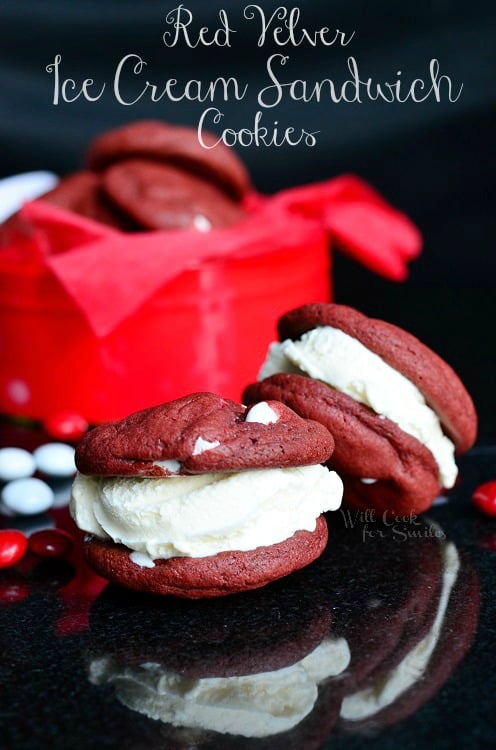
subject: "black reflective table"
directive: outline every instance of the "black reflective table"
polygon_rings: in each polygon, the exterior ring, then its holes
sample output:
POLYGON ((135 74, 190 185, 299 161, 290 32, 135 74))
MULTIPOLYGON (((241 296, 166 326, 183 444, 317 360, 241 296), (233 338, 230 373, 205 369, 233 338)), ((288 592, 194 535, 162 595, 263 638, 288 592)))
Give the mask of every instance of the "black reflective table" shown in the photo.
MULTIPOLYGON (((496 582, 496 522, 479 515, 470 504, 471 491, 481 482, 496 478, 496 446, 479 445, 461 460, 460 483, 423 517, 400 518, 338 511, 329 515, 330 540, 325 554, 310 567, 261 590, 215 600, 195 602, 142 596, 107 585, 86 567, 67 510, 68 483, 57 486, 57 507, 42 518, 17 519, 1 516, 1 527, 40 527, 54 525, 74 532, 75 548, 66 560, 41 560, 29 555, 16 568, 0 571, 0 705, 2 750, 106 748, 125 750, 182 750, 362 748, 475 748, 496 746, 494 710, 496 609, 491 589, 496 582)), ((43 439, 26 429, 2 427, 1 444, 34 446, 43 439)))

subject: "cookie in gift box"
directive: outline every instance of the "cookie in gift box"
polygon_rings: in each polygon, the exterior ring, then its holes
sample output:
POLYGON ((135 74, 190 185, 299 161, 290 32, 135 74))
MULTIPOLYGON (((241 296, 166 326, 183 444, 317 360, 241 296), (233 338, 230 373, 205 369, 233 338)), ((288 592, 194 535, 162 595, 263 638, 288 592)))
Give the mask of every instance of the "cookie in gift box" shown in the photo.
POLYGON ((304 417, 318 420, 332 432, 337 443, 330 463, 342 475, 345 485, 345 498, 351 506, 401 513, 420 513, 429 507, 442 487, 451 488, 458 474, 454 456, 468 450, 476 439, 477 419, 473 402, 459 378, 449 365, 414 336, 388 322, 372 319, 349 307, 333 304, 310 304, 282 315, 278 325, 280 343, 272 344, 259 376, 259 382, 247 388, 244 395, 246 404, 269 398, 282 401, 304 417))
POLYGON ((4 355, 0 363, 0 413, 50 423, 66 411, 92 424, 123 418, 126 414, 197 391, 212 391, 237 399, 243 385, 256 375, 257 366, 273 336, 273 321, 280 310, 331 297, 331 254, 334 244, 373 271, 398 282, 405 278, 408 264, 421 252, 421 236, 412 223, 357 177, 348 175, 263 196, 253 189, 246 169, 233 150, 221 145, 201 148, 195 130, 153 121, 133 122, 98 136, 89 146, 84 169, 61 179, 59 185, 39 199, 27 203, 0 228, 0 334, 4 355), (29 339, 29 349, 19 344, 29 339))
MULTIPOLYGON (((44 201, 124 231, 168 230, 193 228, 201 231, 228 226, 239 221, 246 215, 241 202, 251 189, 249 176, 243 164, 233 151, 221 144, 208 150, 200 145, 196 132, 190 128, 171 125, 157 121, 139 121, 102 134, 91 143, 86 159, 86 169, 64 178, 53 190, 41 197, 44 201)), ((211 134, 206 134, 206 142, 211 148, 217 139, 211 134)))

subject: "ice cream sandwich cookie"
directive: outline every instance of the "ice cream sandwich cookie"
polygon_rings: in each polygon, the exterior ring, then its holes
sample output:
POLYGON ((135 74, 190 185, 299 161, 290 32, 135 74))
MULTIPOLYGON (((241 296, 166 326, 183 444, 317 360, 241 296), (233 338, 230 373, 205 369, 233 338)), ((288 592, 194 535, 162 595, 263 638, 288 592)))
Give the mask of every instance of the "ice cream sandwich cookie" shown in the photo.
POLYGON ((244 400, 249 403, 268 398, 282 401, 304 417, 318 420, 332 432, 337 444, 331 460, 332 466, 344 477, 346 502, 356 507, 417 514, 429 507, 441 487, 450 488, 455 484, 457 472, 454 456, 468 450, 476 439, 477 419, 473 403, 463 384, 450 366, 414 336, 391 324, 370 318, 349 307, 332 304, 310 304, 289 312, 280 319, 278 327, 280 342, 272 344, 259 376, 259 382, 245 389, 244 400))
POLYGON ((76 451, 77 475, 72 489, 71 510, 77 525, 87 533, 85 548, 87 559, 102 576, 133 589, 190 598, 211 597, 257 588, 309 564, 321 554, 327 542, 327 525, 322 513, 340 506, 343 485, 338 475, 321 465, 333 451, 333 437, 323 425, 300 417, 280 402, 262 402, 249 409, 210 393, 198 393, 136 413, 123 420, 96 427, 86 435, 76 451))

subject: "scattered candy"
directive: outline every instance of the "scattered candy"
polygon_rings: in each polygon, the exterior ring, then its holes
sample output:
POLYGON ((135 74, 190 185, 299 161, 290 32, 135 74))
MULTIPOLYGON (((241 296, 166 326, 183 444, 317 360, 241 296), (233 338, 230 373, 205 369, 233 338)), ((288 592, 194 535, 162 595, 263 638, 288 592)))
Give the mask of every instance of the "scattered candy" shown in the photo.
POLYGON ((15 530, 0 530, 0 568, 6 568, 14 565, 22 559, 27 550, 28 545, 28 541, 26 537, 22 532, 15 530))
POLYGON ((472 496, 472 501, 476 508, 488 516, 496 516, 496 481, 491 481, 477 487, 472 496))
POLYGON ((24 575, 16 570, 4 570, 0 572, 0 604, 12 604, 21 601, 29 596, 30 592, 30 587, 24 575))
POLYGON ((53 490, 42 480, 35 478, 28 478, 24 479, 18 479, 10 482, 5 485, 1 494, 1 498, 6 507, 13 512, 23 515, 30 515, 44 512, 53 505, 54 495, 53 490))
POLYGON ((5 481, 9 481, 21 478, 30 477, 34 472, 36 468, 35 460, 32 454, 23 449, 14 447, 6 447, 0 449, 0 480, 5 481))
POLYGON ((29 540, 29 547, 30 551, 39 557, 48 558, 61 558, 66 556, 71 551, 73 543, 71 538, 68 533, 58 529, 46 529, 33 533, 29 540))
POLYGON ((68 477, 74 474, 76 470, 74 462, 74 448, 68 444, 62 443, 46 443, 35 450, 33 454, 37 469, 48 476, 68 477))
POLYGON ((45 432, 54 438, 61 440, 66 440, 77 441, 82 438, 88 428, 88 422, 78 413, 67 411, 63 411, 55 414, 48 418, 43 425, 45 432))
POLYGON ((480 547, 485 550, 489 552, 496 552, 496 532, 489 533, 484 535, 478 536, 477 542, 480 547))

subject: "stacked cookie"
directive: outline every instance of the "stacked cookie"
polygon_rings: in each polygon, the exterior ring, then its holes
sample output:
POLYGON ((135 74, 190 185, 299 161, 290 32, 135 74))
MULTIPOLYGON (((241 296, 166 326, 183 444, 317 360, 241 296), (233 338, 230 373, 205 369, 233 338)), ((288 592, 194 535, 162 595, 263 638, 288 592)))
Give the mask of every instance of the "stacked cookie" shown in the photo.
POLYGON ((241 203, 250 189, 250 180, 245 167, 232 150, 220 144, 216 146, 217 137, 207 133, 205 137, 206 149, 200 145, 196 131, 191 128, 170 125, 157 121, 139 121, 103 134, 94 140, 88 150, 85 169, 63 178, 53 190, 42 197, 44 201, 124 231, 140 231, 164 229, 194 229, 201 231, 228 226, 242 219, 245 213, 241 203))
POLYGON ((302 416, 319 421, 329 429, 337 442, 331 463, 344 479, 346 501, 354 507, 406 514, 422 512, 431 505, 441 487, 450 488, 455 484, 457 473, 454 455, 467 451, 476 440, 477 418, 472 400, 458 377, 447 363, 412 335, 391 324, 370 318, 349 307, 333 304, 309 304, 283 315, 278 326, 280 341, 271 345, 257 383, 248 387, 244 395, 246 404, 269 398, 284 402, 302 416))
POLYGON ((327 542, 327 524, 322 514, 341 505, 342 480, 323 465, 332 453, 334 441, 327 429, 318 423, 301 418, 280 402, 263 402, 249 409, 210 393, 199 393, 131 415, 122 421, 107 424, 91 430, 76 449, 77 476, 72 489, 71 510, 77 525, 88 534, 85 543, 86 556, 94 568, 105 577, 134 589, 191 598, 212 597, 260 587, 306 565, 321 554, 327 542))
POLYGON ((348 506, 381 512, 386 522, 429 508, 441 487, 452 488, 458 475, 454 455, 468 450, 475 440, 477 423, 473 402, 458 377, 445 362, 413 336, 385 322, 373 320, 346 306, 313 303, 288 313, 279 320, 280 342, 272 344, 258 382, 245 389, 245 407, 210 393, 197 393, 91 430, 76 450, 78 474, 73 487, 71 506, 76 524, 87 533, 86 556, 99 573, 130 588, 190 598, 213 597, 259 587, 313 562, 327 545, 327 525, 322 513, 340 507, 343 485, 348 506))

